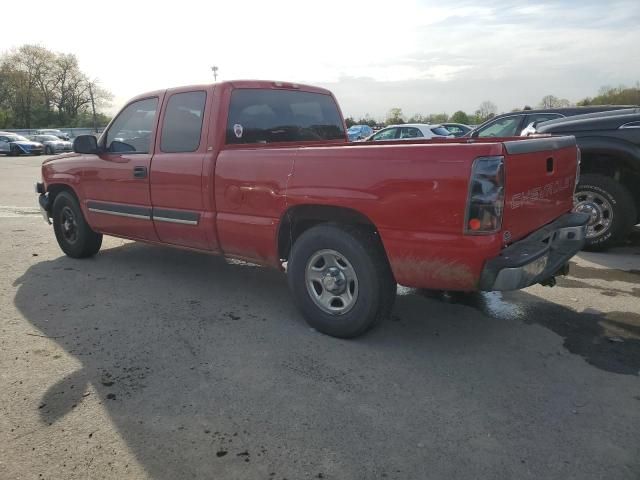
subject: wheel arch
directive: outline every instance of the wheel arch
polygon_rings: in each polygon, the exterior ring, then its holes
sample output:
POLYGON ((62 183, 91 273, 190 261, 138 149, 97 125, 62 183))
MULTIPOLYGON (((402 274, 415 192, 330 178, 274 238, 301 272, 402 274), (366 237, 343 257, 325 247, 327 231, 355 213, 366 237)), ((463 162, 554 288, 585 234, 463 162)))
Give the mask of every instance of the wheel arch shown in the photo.
POLYGON ((612 178, 626 188, 632 196, 638 212, 638 221, 640 222, 640 184, 640 148, 627 142, 616 139, 597 137, 578 138, 578 145, 581 151, 581 174, 597 174, 612 178))
POLYGON ((378 229, 371 219, 364 214, 352 208, 340 206, 311 204, 304 204, 291 207, 282 215, 277 234, 277 251, 280 259, 287 260, 292 246, 300 235, 313 226, 323 223, 330 223, 359 226, 364 229, 379 237, 378 229))
POLYGON ((74 188, 70 185, 65 183, 53 183, 46 186, 49 199, 48 204, 48 208, 47 210, 50 214, 53 207, 53 204, 57 195, 64 191, 68 192, 73 195, 76 200, 81 208, 82 206, 77 193, 74 188))

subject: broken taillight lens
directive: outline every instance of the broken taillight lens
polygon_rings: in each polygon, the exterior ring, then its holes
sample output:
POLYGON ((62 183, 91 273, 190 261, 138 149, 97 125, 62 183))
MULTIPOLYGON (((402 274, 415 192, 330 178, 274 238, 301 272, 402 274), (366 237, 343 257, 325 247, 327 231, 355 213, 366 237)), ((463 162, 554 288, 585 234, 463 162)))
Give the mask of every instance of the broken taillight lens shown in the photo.
POLYGON ((464 232, 468 234, 477 235, 494 233, 501 229, 504 201, 504 188, 505 180, 503 156, 492 156, 490 157, 477 157, 473 163, 470 181, 464 232))

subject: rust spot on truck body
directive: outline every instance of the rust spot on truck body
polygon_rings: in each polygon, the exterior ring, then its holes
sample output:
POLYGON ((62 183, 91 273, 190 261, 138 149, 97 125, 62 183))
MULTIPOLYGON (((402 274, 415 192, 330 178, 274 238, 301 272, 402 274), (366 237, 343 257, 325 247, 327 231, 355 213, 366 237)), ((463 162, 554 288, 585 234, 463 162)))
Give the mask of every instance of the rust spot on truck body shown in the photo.
POLYGON ((469 266, 454 260, 433 258, 429 259, 410 257, 405 257, 391 260, 391 267, 398 282, 404 285, 419 288, 450 290, 476 290, 479 278, 474 274, 469 266))

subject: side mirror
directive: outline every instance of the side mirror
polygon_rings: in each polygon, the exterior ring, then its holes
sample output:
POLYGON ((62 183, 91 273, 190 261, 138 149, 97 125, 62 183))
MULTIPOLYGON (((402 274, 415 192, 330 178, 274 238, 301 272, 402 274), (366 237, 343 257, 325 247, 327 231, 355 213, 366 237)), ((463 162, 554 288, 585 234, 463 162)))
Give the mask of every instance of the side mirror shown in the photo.
POLYGON ((74 139, 73 144, 73 151, 77 153, 88 154, 94 154, 98 153, 98 149, 97 140, 93 135, 80 135, 74 139))

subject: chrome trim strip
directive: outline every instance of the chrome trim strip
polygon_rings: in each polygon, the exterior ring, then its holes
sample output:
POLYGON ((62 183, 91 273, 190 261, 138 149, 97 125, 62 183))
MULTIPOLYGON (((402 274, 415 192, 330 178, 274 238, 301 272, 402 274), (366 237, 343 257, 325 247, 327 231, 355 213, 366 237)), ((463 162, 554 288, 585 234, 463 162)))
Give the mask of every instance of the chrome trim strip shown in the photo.
POLYGON ((618 129, 640 129, 640 121, 632 121, 634 122, 629 122, 620 126, 618 129))
POLYGON ((187 220, 174 218, 170 218, 158 216, 153 215, 153 220, 161 221, 164 222, 180 224, 193 225, 198 225, 198 221, 194 220, 187 220))
POLYGON ((97 213, 112 215, 117 216, 132 218, 147 220, 151 220, 150 216, 134 214, 112 211, 89 207, 88 209, 90 212, 97 213))

